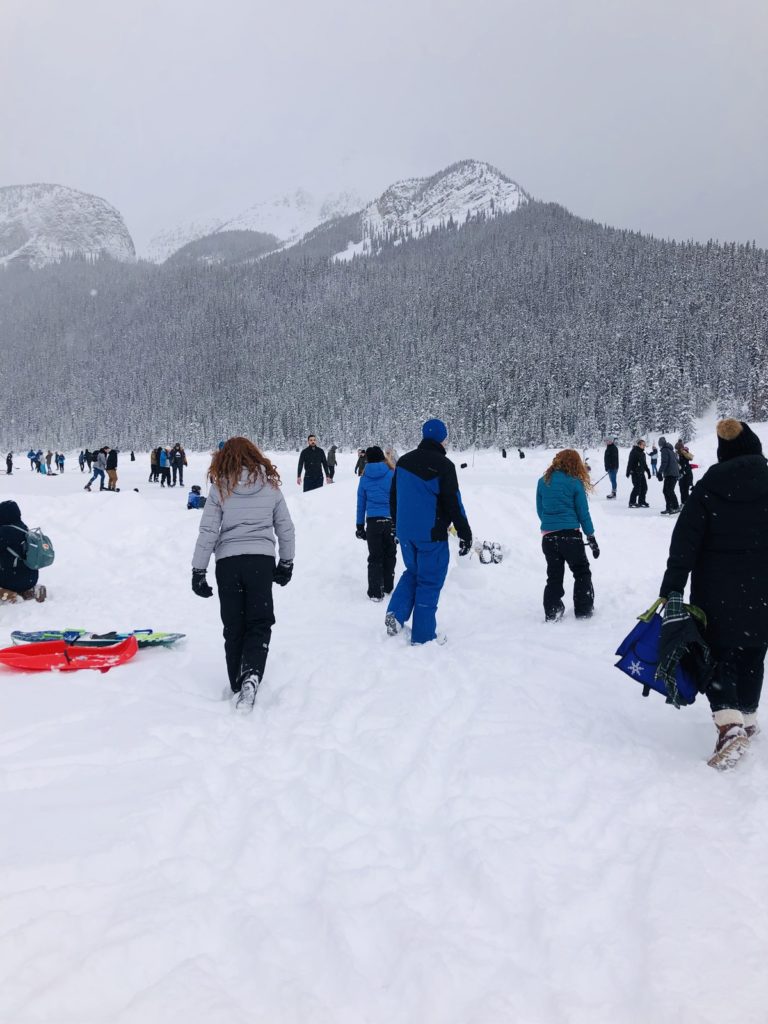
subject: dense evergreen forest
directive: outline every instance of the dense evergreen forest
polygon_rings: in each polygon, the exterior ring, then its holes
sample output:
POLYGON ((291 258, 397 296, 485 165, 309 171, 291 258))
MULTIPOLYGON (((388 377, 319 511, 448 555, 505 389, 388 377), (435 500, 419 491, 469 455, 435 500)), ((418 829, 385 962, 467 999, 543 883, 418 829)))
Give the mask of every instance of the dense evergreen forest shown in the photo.
POLYGON ((0 273, 0 331, 4 448, 37 444, 64 447, 109 443, 138 449, 178 439, 192 447, 209 447, 222 437, 242 432, 270 448, 296 447, 311 430, 326 444, 412 443, 423 419, 436 414, 448 422, 453 445, 595 443, 609 432, 625 440, 661 429, 689 433, 692 419, 714 402, 721 412, 768 420, 768 253, 751 245, 676 244, 579 220, 559 206, 530 202, 511 215, 444 228, 418 240, 390 238, 373 257, 333 263, 326 254, 333 231, 320 232, 313 245, 234 265, 208 265, 176 259, 162 265, 70 260, 35 271, 11 267, 0 273))

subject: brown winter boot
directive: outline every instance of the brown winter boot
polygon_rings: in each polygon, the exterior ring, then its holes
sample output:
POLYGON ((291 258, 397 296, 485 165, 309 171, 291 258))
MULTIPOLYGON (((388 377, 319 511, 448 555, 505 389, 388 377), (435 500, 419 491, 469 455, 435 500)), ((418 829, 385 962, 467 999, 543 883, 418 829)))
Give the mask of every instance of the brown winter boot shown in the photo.
POLYGON ((20 595, 16 592, 4 588, 0 588, 0 603, 15 603, 19 599, 20 595))
POLYGON ((47 595, 47 591, 45 585, 37 585, 22 593, 22 597, 25 601, 35 599, 39 604, 45 601, 47 595))
POLYGON ((727 770, 733 768, 749 746, 749 740, 744 724, 742 713, 734 709, 728 709, 715 712, 713 717, 718 733, 715 749, 707 764, 719 770, 727 770))
POLYGON ((761 730, 757 718, 757 712, 747 713, 743 715, 745 731, 750 740, 755 736, 759 734, 761 730))

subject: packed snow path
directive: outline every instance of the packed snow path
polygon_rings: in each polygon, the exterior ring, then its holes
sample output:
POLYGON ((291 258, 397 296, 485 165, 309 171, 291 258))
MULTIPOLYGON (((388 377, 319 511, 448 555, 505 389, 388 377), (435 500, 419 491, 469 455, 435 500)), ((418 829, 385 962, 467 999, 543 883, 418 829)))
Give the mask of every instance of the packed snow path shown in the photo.
MULTIPOLYGON (((602 557, 593 564, 597 612, 591 621, 565 620, 556 626, 542 622, 544 568, 534 504, 535 483, 551 453, 480 454, 458 477, 475 536, 505 545, 501 566, 454 557, 438 615, 449 644, 415 649, 383 632, 384 607, 365 598, 366 545, 355 538, 354 456, 341 455, 335 485, 304 495, 295 484, 295 453, 276 455, 297 529, 296 571, 289 587, 274 590, 277 620, 267 672, 252 717, 236 718, 221 694, 226 682, 217 599, 200 600, 190 590, 190 559, 201 513, 185 510, 188 487, 165 490, 147 483, 148 456, 120 460, 120 494, 87 493, 72 457, 62 477, 34 476, 20 455, 14 477, 0 476, 0 499, 15 497, 29 526, 41 525, 55 542, 57 562, 43 575, 51 599, 0 609, 0 642, 9 644, 11 629, 80 627, 98 630, 151 627, 188 634, 176 649, 143 651, 128 665, 106 674, 22 675, 0 668, 0 1020, 13 1024, 405 1024, 765 1024, 768 986, 763 954, 768 945, 768 737, 758 741, 736 772, 720 776, 705 765, 715 734, 704 701, 677 712, 613 669, 615 647, 657 595, 673 523, 660 516, 661 485, 651 481, 649 511, 628 510, 623 449, 618 502, 605 502, 605 480, 591 502, 602 557)), ((185 482, 202 483, 208 456, 191 456, 185 482)), ((709 439, 693 445, 699 465, 714 459, 709 439)), ((602 453, 592 452, 593 477, 602 476, 602 453)))

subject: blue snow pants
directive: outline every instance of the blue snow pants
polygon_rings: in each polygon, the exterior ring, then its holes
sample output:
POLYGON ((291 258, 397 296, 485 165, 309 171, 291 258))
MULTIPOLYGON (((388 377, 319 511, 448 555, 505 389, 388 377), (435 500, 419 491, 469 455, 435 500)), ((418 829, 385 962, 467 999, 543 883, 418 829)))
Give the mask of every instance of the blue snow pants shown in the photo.
POLYGON ((413 614, 412 629, 412 643, 419 644, 434 640, 436 635, 436 612, 441 590, 446 577, 450 559, 448 541, 418 542, 401 540, 401 553, 406 567, 391 597, 387 611, 392 613, 402 626, 413 614))

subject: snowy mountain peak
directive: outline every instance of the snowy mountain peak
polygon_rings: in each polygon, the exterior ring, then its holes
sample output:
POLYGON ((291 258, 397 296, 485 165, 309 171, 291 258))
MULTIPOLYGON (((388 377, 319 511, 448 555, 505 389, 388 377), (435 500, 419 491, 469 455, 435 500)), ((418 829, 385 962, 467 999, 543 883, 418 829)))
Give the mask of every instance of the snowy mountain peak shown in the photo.
POLYGON ((460 226, 467 218, 480 214, 495 215, 516 210, 528 197, 518 185, 489 164, 473 160, 467 160, 453 165, 429 178, 413 178, 396 183, 386 190, 380 198, 366 208, 363 214, 364 236, 374 238, 397 231, 416 236, 452 221, 460 226))
POLYGON ((0 266, 16 263, 39 267, 69 255, 99 256, 106 255, 118 260, 131 261, 135 259, 134 243, 119 212, 103 199, 63 186, 52 184, 31 184, 27 185, 0 187, 0 266))
POLYGON ((530 198, 521 187, 488 163, 465 159, 428 178, 409 178, 393 184, 376 200, 364 209, 362 215, 362 241, 350 247, 337 258, 345 259, 357 254, 371 254, 376 239, 400 235, 416 237, 452 222, 460 227, 468 219, 479 215, 492 216, 514 211, 530 198))

